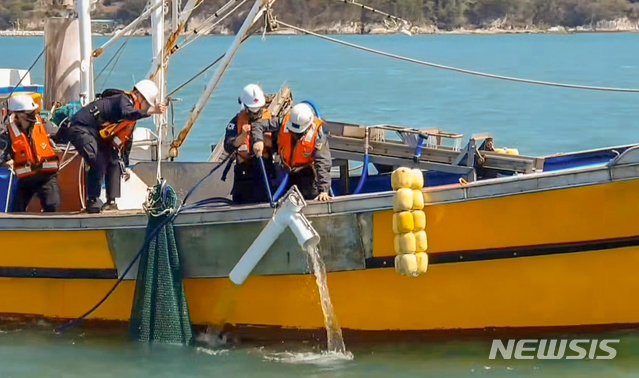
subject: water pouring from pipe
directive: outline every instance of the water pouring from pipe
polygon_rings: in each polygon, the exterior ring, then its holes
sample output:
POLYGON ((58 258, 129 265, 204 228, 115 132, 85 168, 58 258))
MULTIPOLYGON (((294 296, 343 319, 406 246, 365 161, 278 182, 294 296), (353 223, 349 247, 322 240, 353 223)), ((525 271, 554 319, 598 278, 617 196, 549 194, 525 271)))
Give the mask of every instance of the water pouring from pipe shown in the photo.
POLYGON ((309 221, 301 212, 306 205, 304 198, 295 185, 286 194, 282 200, 278 202, 274 215, 233 269, 229 275, 230 280, 236 285, 242 285, 262 258, 286 228, 290 228, 302 250, 307 251, 311 262, 311 269, 316 278, 327 334, 328 346, 328 352, 338 355, 343 359, 353 359, 352 353, 346 351, 341 331, 334 313, 326 281, 326 269, 318 249, 320 237, 309 221))
POLYGON ((255 267, 273 244, 284 231, 286 228, 290 228, 302 249, 306 250, 319 244, 320 237, 306 217, 300 211, 307 205, 303 197, 295 185, 286 194, 280 203, 273 216, 267 225, 262 231, 229 274, 231 281, 237 285, 243 284, 255 267))

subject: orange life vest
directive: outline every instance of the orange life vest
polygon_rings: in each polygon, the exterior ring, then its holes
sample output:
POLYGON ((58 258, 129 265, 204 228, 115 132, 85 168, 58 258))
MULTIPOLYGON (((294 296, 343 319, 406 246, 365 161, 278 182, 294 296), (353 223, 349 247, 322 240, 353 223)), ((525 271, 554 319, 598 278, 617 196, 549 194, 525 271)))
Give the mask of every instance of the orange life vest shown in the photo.
MULTIPOLYGON (((243 161, 250 159, 252 151, 252 143, 250 133, 249 133, 242 144, 237 149, 240 160, 243 161)), ((237 135, 241 135, 243 126, 248 124, 250 125, 249 114, 244 110, 239 113, 236 120, 236 129, 237 135)), ((271 132, 264 132, 264 144, 265 148, 263 152, 263 157, 270 157, 270 150, 272 146, 272 136, 271 132)), ((262 111, 261 120, 270 120, 272 116, 269 110, 266 109, 262 111)))
POLYGON ((284 165, 291 171, 296 170, 311 165, 314 161, 313 155, 316 149, 316 140, 322 125, 323 121, 316 117, 304 136, 298 140, 295 134, 287 130, 286 126, 289 120, 289 115, 286 115, 282 123, 278 136, 278 152, 284 165))
POLYGON ((37 121, 32 128, 30 137, 19 129, 15 122, 15 117, 11 115, 8 122, 8 127, 13 155, 14 165, 13 169, 18 179, 32 176, 40 172, 46 172, 50 173, 58 171, 58 157, 52 146, 47 132, 44 123, 39 115, 36 115, 37 121))
MULTIPOLYGON (((119 150, 127 144, 132 137, 137 121, 125 120, 114 123, 107 123, 103 124, 99 132, 101 137, 106 140, 110 140, 113 147, 119 150)), ((134 106, 136 110, 141 110, 141 102, 137 100, 134 101, 134 106)), ((131 92, 124 92, 130 96, 131 92)))

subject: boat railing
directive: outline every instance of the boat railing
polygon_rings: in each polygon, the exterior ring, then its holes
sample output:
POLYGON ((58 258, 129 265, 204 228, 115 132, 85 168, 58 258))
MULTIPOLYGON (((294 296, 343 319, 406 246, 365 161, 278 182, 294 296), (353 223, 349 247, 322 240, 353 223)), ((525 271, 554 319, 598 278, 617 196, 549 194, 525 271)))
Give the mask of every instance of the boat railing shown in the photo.
POLYGON ((363 161, 364 155, 369 154, 369 162, 396 167, 407 164, 412 166, 435 171, 466 175, 468 181, 474 181, 474 171, 478 168, 485 170, 494 170, 506 174, 526 174, 543 171, 544 158, 506 154, 495 151, 493 145, 493 137, 489 134, 477 134, 470 137, 468 143, 462 148, 458 147, 464 135, 444 132, 438 129, 421 129, 409 128, 391 125, 379 125, 369 126, 330 121, 325 124, 329 137, 329 145, 334 159, 356 160, 363 161), (413 135, 424 140, 435 140, 436 144, 407 143, 405 137, 398 140, 391 140, 379 137, 375 140, 371 140, 370 133, 367 141, 366 128, 413 135), (444 145, 441 141, 446 138, 453 140, 453 146, 444 145))

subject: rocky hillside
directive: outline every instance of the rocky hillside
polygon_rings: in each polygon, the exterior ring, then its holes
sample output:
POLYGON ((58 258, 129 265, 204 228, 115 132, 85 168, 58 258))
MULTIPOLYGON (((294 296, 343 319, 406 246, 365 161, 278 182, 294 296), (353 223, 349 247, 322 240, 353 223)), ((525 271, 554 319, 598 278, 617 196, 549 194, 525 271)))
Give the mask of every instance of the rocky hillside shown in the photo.
MULTIPOLYGON (((597 25, 609 25, 606 21, 621 20, 626 30, 636 28, 639 17, 639 0, 360 0, 359 2, 408 20, 419 31, 466 29, 501 29, 506 30, 547 29, 551 27, 582 28, 596 29, 597 25)), ((274 11, 278 19, 307 28, 328 33, 368 33, 380 26, 383 17, 351 4, 345 4, 343 0, 277 0, 274 11)), ((50 0, 0 0, 0 29, 42 30, 43 18, 51 14, 50 0)), ((139 15, 148 0, 99 0, 92 15, 95 19, 112 19, 117 24, 127 23, 139 15)), ((214 33, 231 33, 237 29, 253 1, 249 1, 230 17, 214 33)), ((194 19, 189 26, 193 27, 220 8, 227 0, 205 0, 197 10, 194 19)), ((617 21, 611 28, 620 29, 617 21)))

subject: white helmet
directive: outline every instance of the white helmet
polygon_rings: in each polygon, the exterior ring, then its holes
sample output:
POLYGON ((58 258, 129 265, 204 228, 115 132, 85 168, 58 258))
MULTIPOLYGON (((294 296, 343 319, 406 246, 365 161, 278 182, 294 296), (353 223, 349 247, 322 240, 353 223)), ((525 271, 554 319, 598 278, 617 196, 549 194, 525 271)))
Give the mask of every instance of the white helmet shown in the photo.
POLYGON ((302 133, 308 129, 312 125, 314 118, 314 112, 312 108, 308 105, 304 103, 301 103, 294 106, 291 110, 288 123, 286 127, 288 131, 295 133, 302 133))
POLYGON ((22 112, 20 111, 30 112, 36 110, 38 106, 30 95, 17 95, 11 96, 8 100, 8 110, 14 112, 22 112))
POLYGON ((244 106, 249 110, 255 112, 265 105, 265 96, 262 90, 258 85, 254 84, 249 84, 243 88, 243 90, 238 100, 244 106))
POLYGON ((157 99, 159 92, 157 85, 153 81, 146 79, 144 79, 135 84, 134 88, 138 91, 151 106, 155 106, 157 103, 157 99))

